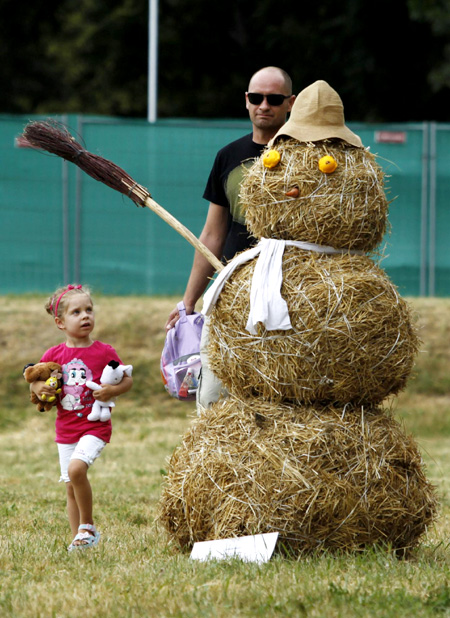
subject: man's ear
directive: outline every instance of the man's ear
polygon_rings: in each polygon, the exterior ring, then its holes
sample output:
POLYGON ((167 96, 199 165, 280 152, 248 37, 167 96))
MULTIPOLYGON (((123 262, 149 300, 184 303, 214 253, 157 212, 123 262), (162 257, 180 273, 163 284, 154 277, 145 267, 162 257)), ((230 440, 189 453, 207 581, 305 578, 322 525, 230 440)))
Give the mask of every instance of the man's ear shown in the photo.
POLYGON ((288 102, 289 102, 289 107, 288 112, 290 112, 295 101, 296 97, 296 95, 291 95, 291 96, 288 102))

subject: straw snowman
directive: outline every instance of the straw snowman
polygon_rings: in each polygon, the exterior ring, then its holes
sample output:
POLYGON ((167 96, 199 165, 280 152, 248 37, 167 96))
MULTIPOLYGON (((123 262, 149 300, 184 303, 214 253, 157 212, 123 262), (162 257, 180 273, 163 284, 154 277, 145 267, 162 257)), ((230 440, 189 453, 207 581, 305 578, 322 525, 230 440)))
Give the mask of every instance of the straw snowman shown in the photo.
POLYGON ((382 171, 372 154, 362 147, 360 139, 344 126, 341 99, 325 82, 317 82, 299 94, 289 120, 266 150, 266 154, 278 153, 279 163, 266 168, 264 154, 247 173, 242 189, 242 201, 248 227, 256 238, 272 239, 275 249, 265 247, 266 261, 274 261, 273 252, 282 252, 282 276, 273 269, 262 274, 263 282, 254 280, 264 252, 245 262, 231 274, 215 299, 210 291, 205 310, 211 314, 210 366, 229 390, 274 401, 313 402, 318 401, 376 403, 403 388, 412 368, 418 345, 417 336, 411 322, 409 308, 385 274, 366 253, 376 249, 386 231, 388 203, 384 191, 382 171), (327 156, 337 166, 329 175, 320 169, 319 164, 327 156), (281 290, 273 311, 271 305, 281 283, 281 290), (264 295, 263 284, 270 288, 264 295))
POLYGON ((408 306, 386 275, 367 254, 378 246, 386 229, 388 204, 384 191, 382 170, 357 136, 345 126, 341 99, 326 82, 318 81, 298 95, 289 120, 249 171, 241 189, 247 224, 254 236, 261 239, 257 248, 239 256, 221 272, 205 298, 204 311, 210 315, 210 366, 231 393, 197 418, 170 459, 169 472, 160 503, 162 522, 183 548, 196 541, 278 530, 284 546, 295 552, 320 548, 357 549, 385 541, 401 551, 415 546, 435 516, 436 499, 424 473, 420 454, 412 438, 408 437, 380 402, 405 387, 419 344, 408 306))

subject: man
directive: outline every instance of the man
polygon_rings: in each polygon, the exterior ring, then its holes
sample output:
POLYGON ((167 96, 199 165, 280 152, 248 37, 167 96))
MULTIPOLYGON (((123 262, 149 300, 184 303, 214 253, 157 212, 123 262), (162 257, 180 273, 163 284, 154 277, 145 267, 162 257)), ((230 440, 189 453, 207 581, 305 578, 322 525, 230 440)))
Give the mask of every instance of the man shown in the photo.
MULTIPOLYGON (((230 260, 236 253, 248 248, 254 241, 247 231, 240 207, 238 196, 242 174, 241 165, 244 160, 258 158, 265 146, 284 124, 295 100, 295 95, 292 95, 292 80, 285 71, 277 67, 265 67, 254 74, 250 80, 248 90, 245 94, 246 105, 252 125, 252 132, 222 148, 217 154, 203 197, 210 202, 206 222, 199 238, 217 258, 230 260)), ((202 296, 215 270, 204 256, 196 251, 192 268, 183 299, 187 315, 192 313, 198 300, 202 296)), ((179 318, 177 307, 170 314, 166 324, 166 330, 172 328, 179 318)))
MULTIPOLYGON (((292 93, 292 80, 285 71, 277 67, 265 67, 254 74, 250 80, 248 90, 245 94, 246 105, 252 125, 252 132, 222 148, 217 154, 203 197, 209 201, 209 207, 205 225, 199 238, 218 259, 231 260, 236 253, 248 248, 257 241, 248 233, 240 207, 239 198, 240 184, 242 180, 242 162, 250 165, 261 153, 266 145, 286 122, 286 118, 292 107, 295 97, 292 93)), ((203 328, 200 352, 202 367, 197 394, 197 405, 199 411, 209 406, 227 393, 222 384, 209 368, 207 350, 209 331, 207 317, 203 328)), ((203 255, 196 251, 192 268, 183 299, 187 314, 191 314, 214 273, 213 267, 203 255)), ((178 310, 176 307, 170 314, 166 324, 167 331, 173 327, 179 318, 178 310)))

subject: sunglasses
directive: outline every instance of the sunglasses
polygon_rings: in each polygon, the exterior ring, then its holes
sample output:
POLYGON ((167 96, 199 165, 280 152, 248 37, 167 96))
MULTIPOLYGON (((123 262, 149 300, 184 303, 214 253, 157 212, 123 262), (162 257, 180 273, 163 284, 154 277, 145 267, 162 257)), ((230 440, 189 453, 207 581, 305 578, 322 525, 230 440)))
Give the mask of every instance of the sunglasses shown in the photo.
POLYGON ((280 106, 287 99, 292 95, 272 94, 264 95, 259 93, 255 93, 249 92, 247 94, 249 102, 254 105, 260 105, 266 97, 267 103, 271 106, 280 106))

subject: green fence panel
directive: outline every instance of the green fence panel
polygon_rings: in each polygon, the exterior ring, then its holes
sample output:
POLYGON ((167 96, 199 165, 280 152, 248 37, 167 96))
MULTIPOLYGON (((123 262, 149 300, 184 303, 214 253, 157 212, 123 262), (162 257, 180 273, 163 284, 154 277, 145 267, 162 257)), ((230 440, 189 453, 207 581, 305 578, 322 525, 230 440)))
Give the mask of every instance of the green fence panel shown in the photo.
POLYGON ((450 220, 450 125, 437 125, 433 123, 431 129, 431 140, 430 157, 431 165, 430 201, 429 216, 430 220, 429 229, 429 295, 446 296, 450 295, 450 259, 449 242, 450 220))
MULTIPOLYGON (((165 222, 147 208, 136 208, 130 200, 87 178, 82 179, 83 222, 82 227, 83 249, 81 253, 81 280, 89 279, 96 288, 101 288, 104 292, 161 294, 182 293, 187 281, 194 255, 194 248, 165 222), (95 242, 97 232, 88 222, 99 218, 101 228, 108 231, 102 245, 101 257, 89 250, 95 242)), ((221 146, 250 130, 249 123, 222 124, 212 128, 211 124, 174 122, 152 125, 142 122, 128 124, 85 122, 82 126, 82 134, 88 148, 113 161, 127 172, 134 180, 148 189, 155 201, 168 211, 198 237, 205 219, 208 204, 202 197, 206 180, 216 152, 221 146)))
POLYGON ((399 288, 402 294, 415 295, 425 294, 423 277, 425 265, 423 226, 424 191, 426 190, 426 170, 423 158, 427 136, 426 127, 421 123, 418 124, 390 125, 376 125, 356 128, 356 132, 360 135, 364 145, 378 156, 378 161, 386 173, 386 192, 389 200, 392 200, 389 210, 390 231, 383 240, 382 247, 385 256, 381 264, 399 288), (382 139, 387 141, 377 141, 382 139))
MULTIPOLYGON (((94 290, 109 294, 183 294, 195 251, 185 239, 147 208, 136 207, 129 198, 92 179, 75 166, 55 157, 17 146, 15 140, 28 121, 41 118, 0 115, 0 217, 0 294, 51 290, 62 283, 80 281, 90 284, 94 290)), ((450 295, 450 257, 446 249, 450 213, 446 198, 449 188, 450 126, 431 123, 373 125, 349 123, 352 129, 360 135, 365 146, 377 155, 388 176, 391 232, 383 242, 385 256, 381 264, 403 295, 450 295)), ((89 151, 109 159, 124 169, 134 180, 148 189, 154 199, 196 235, 200 234, 208 206, 202 195, 208 174, 218 148, 252 130, 249 121, 194 121, 179 119, 160 121, 150 125, 147 121, 71 115, 55 118, 65 123, 89 151)))
POLYGON ((62 161, 49 157, 39 156, 31 149, 20 149, 15 146, 15 137, 21 133, 24 125, 24 119, 19 117, 2 117, 0 124, 0 158, 1 162, 0 183, 0 214, 1 218, 0 245, 0 289, 1 293, 49 290, 56 282, 64 279, 64 187, 62 180, 64 165, 62 161))

